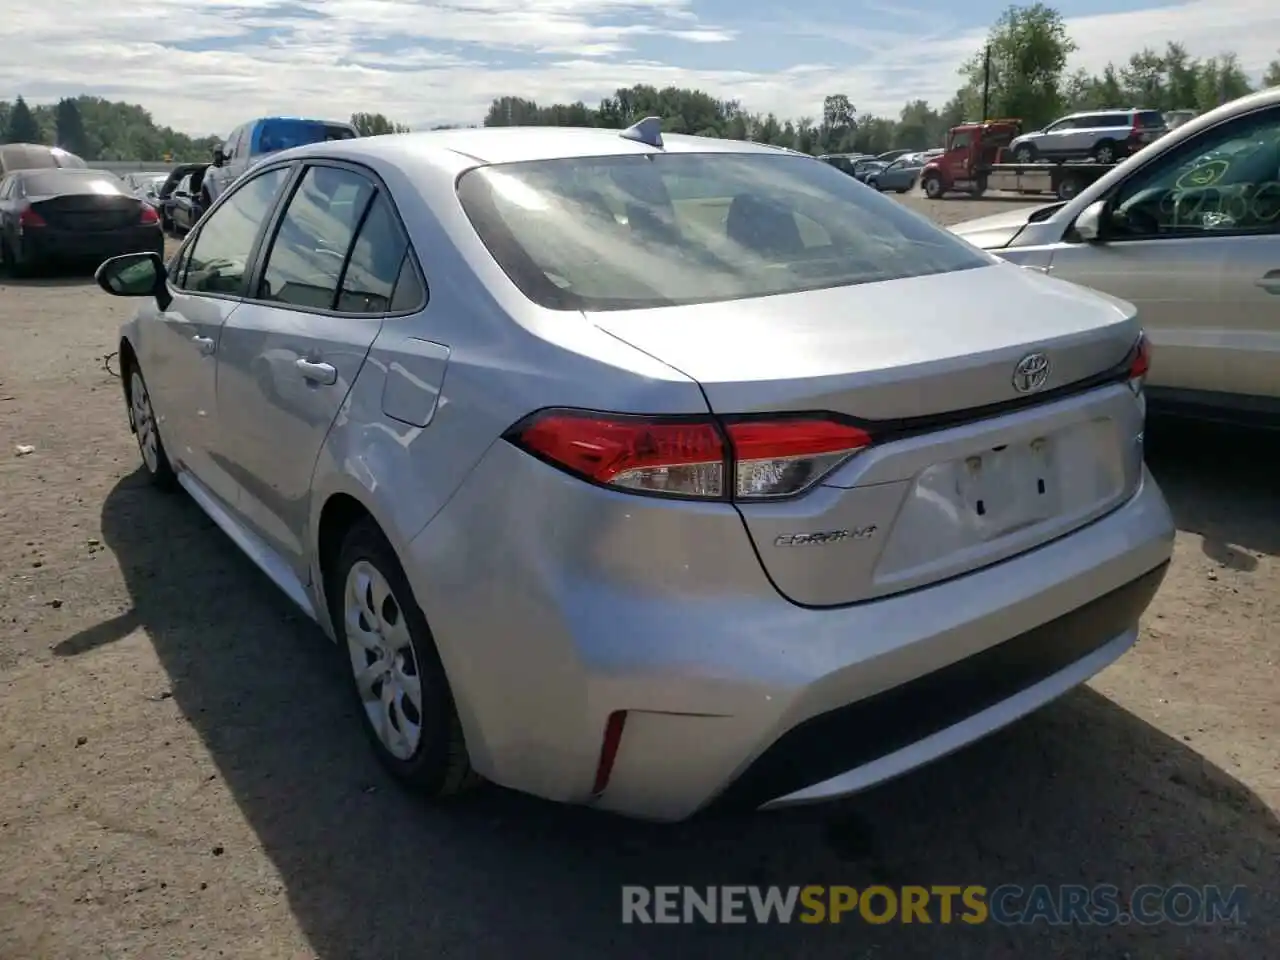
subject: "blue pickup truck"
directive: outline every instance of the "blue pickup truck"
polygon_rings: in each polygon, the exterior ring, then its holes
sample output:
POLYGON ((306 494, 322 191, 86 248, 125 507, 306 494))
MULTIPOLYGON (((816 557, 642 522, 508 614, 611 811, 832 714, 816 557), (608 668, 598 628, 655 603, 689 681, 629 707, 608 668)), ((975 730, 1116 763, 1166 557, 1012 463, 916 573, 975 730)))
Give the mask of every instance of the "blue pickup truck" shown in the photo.
POLYGON ((222 145, 214 150, 212 164, 204 178, 202 188, 203 205, 205 209, 237 178, 264 156, 298 146, 330 140, 357 138, 358 132, 349 124, 344 122, 288 117, 266 117, 252 120, 236 128, 222 145))

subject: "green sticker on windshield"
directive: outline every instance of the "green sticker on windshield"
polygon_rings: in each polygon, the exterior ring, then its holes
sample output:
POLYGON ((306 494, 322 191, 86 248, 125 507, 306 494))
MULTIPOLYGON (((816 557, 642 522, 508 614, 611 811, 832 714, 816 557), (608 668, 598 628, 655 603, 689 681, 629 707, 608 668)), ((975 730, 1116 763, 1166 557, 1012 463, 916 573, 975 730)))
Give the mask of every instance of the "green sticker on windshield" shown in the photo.
POLYGON ((1177 189, 1185 190, 1210 186, 1216 183, 1226 172, 1229 166, 1229 161, 1225 159, 1214 159, 1198 165, 1180 177, 1176 184, 1177 189))

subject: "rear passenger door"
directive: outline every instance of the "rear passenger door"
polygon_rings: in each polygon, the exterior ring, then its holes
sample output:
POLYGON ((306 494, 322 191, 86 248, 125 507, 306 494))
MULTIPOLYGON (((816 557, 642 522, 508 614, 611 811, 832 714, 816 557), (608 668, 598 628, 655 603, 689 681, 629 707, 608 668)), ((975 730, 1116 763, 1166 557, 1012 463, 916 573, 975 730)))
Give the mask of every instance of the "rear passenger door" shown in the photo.
POLYGON ((220 456, 240 483, 239 503, 247 520, 304 582, 308 574, 304 546, 310 514, 309 485, 320 449, 390 310, 409 246, 389 194, 370 172, 350 165, 315 164, 306 168, 272 229, 271 238, 253 282, 252 294, 225 326, 220 349, 218 383, 220 456))

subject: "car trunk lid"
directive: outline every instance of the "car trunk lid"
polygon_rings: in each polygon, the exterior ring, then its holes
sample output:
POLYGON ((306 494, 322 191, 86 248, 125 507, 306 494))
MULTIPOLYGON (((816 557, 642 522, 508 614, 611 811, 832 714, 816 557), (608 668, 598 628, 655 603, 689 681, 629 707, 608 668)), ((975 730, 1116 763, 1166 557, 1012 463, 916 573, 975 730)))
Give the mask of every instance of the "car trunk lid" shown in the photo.
POLYGON ((80 194, 67 194, 58 196, 30 198, 30 208, 41 216, 51 229, 65 230, 75 232, 97 232, 117 230, 135 226, 140 222, 142 211, 142 202, 133 196, 121 195, 80 194))
POLYGON ((1111 509, 1135 488, 1141 473, 1142 411, 1129 385, 1111 381, 1138 339, 1139 328, 1127 304, 1009 265, 1002 264, 945 274, 717 304, 589 314, 597 326, 683 372, 701 385, 713 413, 721 417, 825 412, 854 421, 869 431, 875 442, 794 500, 737 504, 762 562, 780 592, 798 603, 820 606, 850 603, 917 587, 1006 558, 1082 525, 1111 509))

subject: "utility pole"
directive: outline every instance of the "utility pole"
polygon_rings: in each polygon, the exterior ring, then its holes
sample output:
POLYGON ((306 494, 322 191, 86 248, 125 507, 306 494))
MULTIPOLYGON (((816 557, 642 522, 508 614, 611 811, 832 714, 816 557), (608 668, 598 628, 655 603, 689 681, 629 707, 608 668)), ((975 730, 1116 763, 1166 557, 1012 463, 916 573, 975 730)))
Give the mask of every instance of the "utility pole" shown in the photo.
POLYGON ((981 120, 984 124, 989 118, 989 105, 991 74, 991 49, 989 43, 984 49, 983 80, 982 109, 982 115, 981 120))

